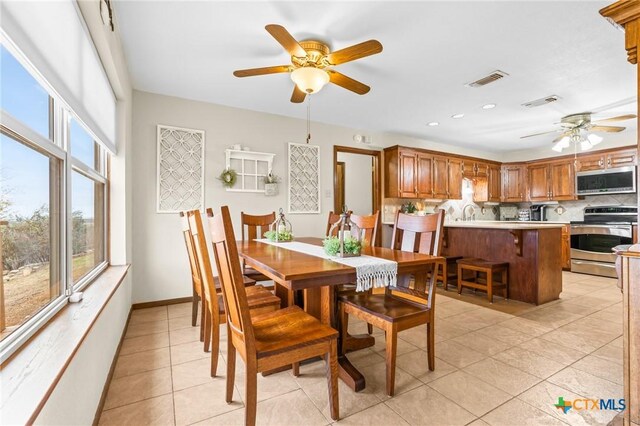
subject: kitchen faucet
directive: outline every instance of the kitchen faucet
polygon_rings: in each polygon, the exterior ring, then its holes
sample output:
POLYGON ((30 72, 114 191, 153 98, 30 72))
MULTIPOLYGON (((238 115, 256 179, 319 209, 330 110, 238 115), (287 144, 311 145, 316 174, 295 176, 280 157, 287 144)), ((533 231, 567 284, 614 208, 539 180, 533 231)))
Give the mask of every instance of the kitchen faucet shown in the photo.
POLYGON ((469 203, 464 206, 462 210, 463 221, 471 221, 475 220, 475 207, 473 204, 469 203), (467 214, 467 208, 471 206, 471 214, 469 217, 467 214))

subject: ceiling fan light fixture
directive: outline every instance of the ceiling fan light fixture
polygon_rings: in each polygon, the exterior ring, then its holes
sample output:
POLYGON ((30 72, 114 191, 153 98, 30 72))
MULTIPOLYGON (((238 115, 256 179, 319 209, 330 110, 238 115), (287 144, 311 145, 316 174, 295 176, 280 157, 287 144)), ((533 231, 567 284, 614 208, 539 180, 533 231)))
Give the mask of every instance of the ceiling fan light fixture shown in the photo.
POLYGON ((584 139, 586 140, 582 140, 581 145, 581 149, 582 151, 586 151, 592 148, 593 147, 592 143, 588 140, 584 139))
POLYGON ((294 70, 291 74, 291 78, 300 90, 308 94, 318 93, 330 80, 328 73, 321 69, 313 67, 302 67, 294 70))
POLYGON ((562 141, 558 141, 552 148, 552 150, 556 152, 561 153, 565 147, 562 145, 562 141))
POLYGON ((594 134, 589 134, 587 137, 588 140, 593 147, 603 141, 603 138, 601 136, 594 134))

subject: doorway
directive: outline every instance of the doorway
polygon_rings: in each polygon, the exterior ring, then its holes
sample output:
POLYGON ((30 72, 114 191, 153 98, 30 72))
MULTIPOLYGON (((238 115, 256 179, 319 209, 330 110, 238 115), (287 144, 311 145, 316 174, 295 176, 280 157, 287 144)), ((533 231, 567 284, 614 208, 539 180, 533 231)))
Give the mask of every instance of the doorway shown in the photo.
MULTIPOLYGON (((340 146, 334 146, 334 212, 342 212, 345 205, 357 215, 369 215, 381 210, 381 151, 363 149, 340 146)), ((378 232, 376 240, 379 240, 382 232, 378 232)))

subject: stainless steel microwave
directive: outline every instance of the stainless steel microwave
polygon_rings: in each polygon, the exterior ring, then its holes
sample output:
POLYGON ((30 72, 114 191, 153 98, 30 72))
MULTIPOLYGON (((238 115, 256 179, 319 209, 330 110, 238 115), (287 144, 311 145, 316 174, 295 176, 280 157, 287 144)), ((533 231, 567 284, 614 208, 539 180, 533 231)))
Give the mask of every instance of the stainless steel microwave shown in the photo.
POLYGON ((580 172, 576 173, 576 191, 578 195, 614 194, 625 193, 636 193, 636 166, 629 166, 627 167, 613 168, 602 170, 580 172))

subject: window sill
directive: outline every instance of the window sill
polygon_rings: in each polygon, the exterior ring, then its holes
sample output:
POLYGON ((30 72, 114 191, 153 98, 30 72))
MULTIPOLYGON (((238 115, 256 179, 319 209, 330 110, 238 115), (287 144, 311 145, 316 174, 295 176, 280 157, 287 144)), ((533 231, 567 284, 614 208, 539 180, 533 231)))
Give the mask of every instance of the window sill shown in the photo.
POLYGON ((98 317, 126 276, 129 265, 110 266, 84 290, 84 297, 81 302, 68 304, 59 312, 35 335, 5 362, 0 367, 0 408, 3 424, 29 424, 33 423, 98 317))

